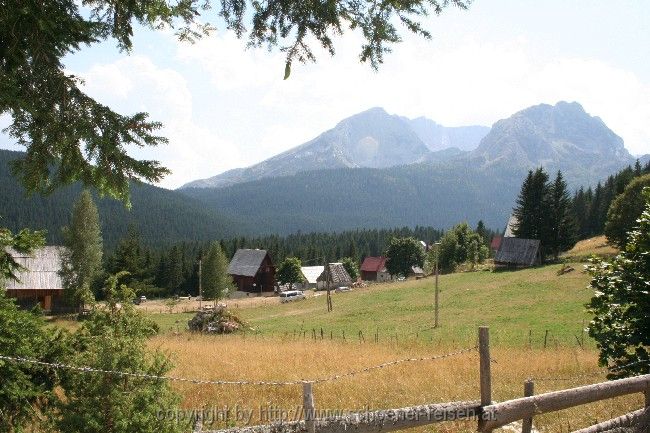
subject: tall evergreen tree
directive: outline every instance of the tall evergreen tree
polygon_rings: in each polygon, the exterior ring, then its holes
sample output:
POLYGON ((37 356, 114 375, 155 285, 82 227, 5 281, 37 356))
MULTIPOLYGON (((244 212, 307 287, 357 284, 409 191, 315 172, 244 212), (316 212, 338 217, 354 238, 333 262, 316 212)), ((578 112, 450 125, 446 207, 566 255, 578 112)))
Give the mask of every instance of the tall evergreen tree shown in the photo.
POLYGON ((182 252, 179 246, 174 245, 169 251, 166 263, 167 267, 166 272, 166 278, 167 288, 173 293, 177 293, 183 282, 183 257, 182 252))
POLYGON ((214 299, 215 303, 219 300, 224 298, 227 294, 229 289, 233 288, 233 280, 227 272, 228 266, 228 261, 223 251, 219 242, 212 242, 203 261, 202 268, 202 290, 204 299, 214 299))
POLYGON ((62 256, 62 267, 61 274, 64 286, 69 300, 75 305, 83 306, 84 304, 93 302, 94 298, 91 288, 93 281, 100 275, 102 268, 102 262, 103 246, 98 212, 89 190, 83 190, 73 209, 71 223, 69 227, 64 228, 64 236, 66 249, 62 256))
POLYGON ((549 178, 545 171, 541 167, 534 172, 530 170, 523 184, 514 209, 513 214, 517 219, 517 225, 514 229, 515 236, 520 238, 537 239, 541 241, 542 258, 546 252, 546 244, 550 236, 551 232, 550 222, 548 216, 548 211, 550 204, 550 195, 549 178))
POLYGON ((568 250, 574 246, 576 241, 576 226, 571 209, 571 203, 567 189, 567 185, 563 178, 561 171, 558 171, 556 178, 550 188, 550 205, 548 212, 550 220, 548 225, 550 228, 549 236, 546 240, 546 247, 556 260, 560 253, 568 250))

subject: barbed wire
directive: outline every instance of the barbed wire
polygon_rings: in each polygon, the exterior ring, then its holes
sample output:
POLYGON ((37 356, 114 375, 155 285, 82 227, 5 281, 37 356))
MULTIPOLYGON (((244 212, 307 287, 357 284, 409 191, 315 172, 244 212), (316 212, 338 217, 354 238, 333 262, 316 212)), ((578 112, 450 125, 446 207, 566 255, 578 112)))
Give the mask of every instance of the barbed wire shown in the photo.
POLYGON ((610 372, 614 372, 635 365, 646 364, 650 365, 650 360, 642 360, 619 366, 614 367, 597 373, 589 373, 577 375, 569 377, 532 377, 528 380, 544 382, 545 381, 570 381, 585 378, 601 377, 602 375, 610 372))
POLYGON ((370 371, 408 362, 432 361, 451 357, 466 353, 477 349, 477 347, 472 347, 436 356, 415 358, 406 358, 356 370, 345 373, 312 380, 272 381, 228 380, 216 380, 196 379, 173 376, 156 375, 147 373, 129 372, 96 368, 84 366, 77 366, 61 363, 43 361, 29 358, 0 355, 0 360, 37 365, 57 369, 61 369, 83 373, 91 373, 108 374, 123 377, 130 377, 153 380, 162 380, 203 385, 280 386, 291 386, 300 385, 304 383, 323 383, 349 377, 370 371))
POLYGON ((412 358, 407 358, 399 360, 387 362, 382 364, 357 370, 355 370, 341 374, 313 380, 306 382, 315 383, 313 384, 337 380, 374 370, 388 367, 403 363, 414 362, 429 361, 438 360, 455 356, 474 351, 478 349, 478 345, 473 347, 463 349, 445 354, 428 357, 412 358))

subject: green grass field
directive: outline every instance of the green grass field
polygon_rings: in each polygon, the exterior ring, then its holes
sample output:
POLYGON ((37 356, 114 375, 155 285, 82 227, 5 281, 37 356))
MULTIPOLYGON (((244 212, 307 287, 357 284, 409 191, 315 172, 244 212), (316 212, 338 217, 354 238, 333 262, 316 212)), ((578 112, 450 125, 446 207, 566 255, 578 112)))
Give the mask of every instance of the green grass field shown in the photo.
MULTIPOLYGON (((359 340, 359 330, 366 341, 374 341, 377 332, 381 341, 392 340, 406 341, 415 340, 464 344, 471 344, 476 340, 477 326, 490 325, 492 344, 507 346, 526 346, 531 339, 533 348, 543 346, 546 332, 548 345, 578 345, 576 338, 582 339, 582 329, 589 319, 584 306, 593 293, 587 288, 589 278, 580 264, 573 264, 575 271, 558 277, 559 264, 530 269, 504 272, 481 271, 451 274, 440 276, 440 328, 432 329, 434 314, 434 278, 429 278, 398 283, 378 284, 350 292, 332 294, 334 311, 327 313, 325 294, 286 304, 280 304, 277 298, 271 298, 262 306, 233 308, 234 312, 246 320, 257 333, 265 335, 312 338, 314 329, 319 340, 321 327, 325 338, 343 338, 344 331, 347 340, 359 340)), ((151 315, 165 330, 184 329, 191 314, 163 314, 151 315)), ((591 344, 585 335, 585 344, 591 344)))

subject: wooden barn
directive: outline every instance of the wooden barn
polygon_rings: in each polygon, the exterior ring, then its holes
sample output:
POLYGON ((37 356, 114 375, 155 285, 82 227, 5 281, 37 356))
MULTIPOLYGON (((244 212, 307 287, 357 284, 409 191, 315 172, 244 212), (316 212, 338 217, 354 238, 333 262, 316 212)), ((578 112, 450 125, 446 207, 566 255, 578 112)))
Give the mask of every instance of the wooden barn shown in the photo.
POLYGON ((63 312, 68 310, 63 294, 64 290, 62 280, 59 274, 62 264, 62 257, 63 247, 47 246, 37 250, 31 254, 19 253, 13 250, 8 251, 15 261, 25 269, 17 273, 18 281, 10 280, 6 281, 6 292, 8 297, 15 298, 21 308, 30 309, 38 305, 46 312, 63 312))
POLYGON ((353 282, 350 276, 346 270, 342 263, 329 263, 324 269, 320 276, 318 277, 317 281, 323 283, 325 288, 329 285, 330 289, 334 289, 345 286, 350 286, 353 282))
POLYGON ((361 273, 361 279, 365 281, 377 281, 381 282, 388 281, 392 279, 386 268, 386 257, 380 256, 378 257, 366 257, 363 262, 360 269, 361 273))
POLYGON ((535 239, 527 239, 511 237, 504 237, 495 256, 494 261, 496 267, 502 267, 513 268, 537 266, 541 264, 540 241, 535 239))
POLYGON ((238 290, 241 291, 254 293, 273 292, 276 284, 275 274, 276 270, 270 257, 266 250, 252 249, 238 249, 230 262, 228 272, 231 276, 238 290))

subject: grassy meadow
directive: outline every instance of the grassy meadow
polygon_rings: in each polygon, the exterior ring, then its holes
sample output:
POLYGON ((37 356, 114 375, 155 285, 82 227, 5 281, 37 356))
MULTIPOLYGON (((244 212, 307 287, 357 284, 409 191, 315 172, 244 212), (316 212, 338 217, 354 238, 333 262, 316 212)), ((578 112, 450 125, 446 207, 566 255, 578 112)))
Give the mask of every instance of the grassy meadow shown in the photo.
MULTIPOLYGON (((593 295, 587 287, 589 278, 583 271, 583 264, 573 264, 574 271, 560 276, 556 275, 561 265, 553 265, 526 270, 497 272, 485 271, 458 273, 440 276, 440 327, 434 330, 434 278, 371 285, 346 293, 333 293, 333 312, 327 313, 324 292, 309 293, 308 299, 281 305, 277 298, 268 298, 262 302, 230 301, 230 308, 249 323, 254 333, 286 339, 312 338, 314 330, 320 340, 321 327, 325 338, 343 340, 344 332, 346 341, 374 341, 377 334, 380 342, 415 342, 462 346, 475 344, 478 325, 490 325, 492 343, 499 346, 512 347, 542 347, 546 336, 547 345, 577 345, 577 338, 590 344, 582 331, 589 318, 583 306, 593 295)), ((185 328, 191 313, 163 314, 154 313, 150 315, 166 330, 185 328)))
MULTIPOLYGON (((593 296, 588 288, 589 276, 583 272, 583 263, 570 263, 574 271, 558 276, 559 265, 504 272, 478 271, 440 276, 440 328, 432 330, 434 278, 375 285, 345 293, 333 294, 334 311, 327 314, 324 295, 282 305, 276 299, 230 301, 230 307, 255 329, 241 335, 217 336, 191 334, 182 331, 191 314, 151 313, 152 317, 168 331, 151 340, 151 346, 168 353, 176 364, 173 374, 185 377, 228 380, 290 381, 326 377, 402 358, 427 357, 476 345, 477 326, 490 325, 493 365, 493 394, 496 402, 522 396, 524 380, 534 377, 537 394, 606 380, 604 371, 598 367, 596 345, 581 331, 589 319, 583 305, 593 296), (548 329, 546 349, 543 342, 548 329)), ((316 408, 349 410, 382 409, 437 402, 478 399, 478 353, 472 352, 445 359, 406 363, 314 385, 316 408)), ((302 398, 300 386, 254 386, 174 384, 183 396, 183 407, 192 409, 243 408, 251 411, 251 422, 268 422, 268 408, 283 408, 289 418, 294 417, 302 398)), ((566 432, 626 413, 641 406, 641 395, 615 399, 537 417, 534 424, 541 432, 566 432)), ((420 432, 473 432, 476 428, 474 421, 438 424, 413 430, 420 432)), ((244 424, 229 417, 205 426, 215 428, 244 424)))

